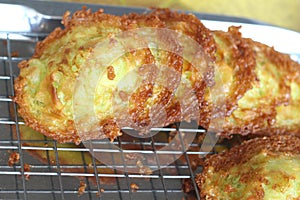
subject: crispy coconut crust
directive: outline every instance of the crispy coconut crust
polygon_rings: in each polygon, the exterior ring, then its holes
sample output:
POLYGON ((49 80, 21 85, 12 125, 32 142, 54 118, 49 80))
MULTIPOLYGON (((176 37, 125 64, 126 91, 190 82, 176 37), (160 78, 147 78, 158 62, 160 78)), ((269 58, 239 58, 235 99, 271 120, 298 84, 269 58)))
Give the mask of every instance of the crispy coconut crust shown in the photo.
POLYGON ((198 186, 200 190, 201 198, 206 199, 299 199, 300 195, 299 189, 300 178, 299 174, 300 160, 300 138, 295 136, 287 135, 277 135, 275 136, 260 137, 246 141, 241 144, 221 153, 209 156, 204 161, 202 173, 197 175, 196 180, 198 186))
MULTIPOLYGON (((264 45, 242 37, 237 27, 230 27, 228 32, 210 31, 193 15, 173 12, 167 9, 158 9, 146 14, 132 14, 121 16, 117 16, 106 14, 101 10, 93 12, 84 8, 71 16, 70 12, 66 12, 63 18, 64 29, 57 28, 45 39, 37 44, 35 52, 31 59, 19 63, 20 74, 15 83, 15 101, 19 106, 19 112, 28 126, 41 133, 60 142, 74 142, 78 144, 82 140, 108 138, 112 140, 121 135, 121 125, 126 125, 126 119, 131 118, 134 124, 129 124, 137 127, 162 126, 181 121, 197 120, 199 125, 205 128, 211 128, 226 137, 236 133, 243 134, 255 133, 259 134, 276 133, 299 133, 300 116, 300 97, 298 93, 300 82, 298 74, 299 64, 295 63, 286 55, 280 54, 273 49, 264 45), (106 66, 107 74, 107 79, 100 84, 95 95, 98 132, 89 132, 86 136, 79 135, 76 129, 74 120, 73 99, 75 83, 82 68, 93 53, 98 43, 122 32, 147 27, 168 29, 187 36, 197 43, 203 52, 207 66, 204 73, 177 54, 160 50, 154 51, 150 47, 133 51, 121 58, 117 64, 106 66), (112 98, 114 90, 106 86, 121 79, 131 70, 135 70, 137 66, 158 64, 162 64, 181 75, 170 80, 169 85, 176 85, 178 80, 185 79, 194 93, 193 96, 183 89, 179 93, 156 85, 150 81, 143 82, 129 98, 128 113, 110 111, 113 106, 108 102, 112 98), (165 119, 151 122, 150 109, 155 105, 164 105, 165 119), (181 104, 184 96, 185 107, 181 104)), ((160 39, 166 44, 176 44, 176 38, 169 35, 160 34, 160 39)), ((127 94, 120 90, 119 97, 127 100, 127 94)), ((155 73, 155 69, 151 69, 148 74, 155 73)))

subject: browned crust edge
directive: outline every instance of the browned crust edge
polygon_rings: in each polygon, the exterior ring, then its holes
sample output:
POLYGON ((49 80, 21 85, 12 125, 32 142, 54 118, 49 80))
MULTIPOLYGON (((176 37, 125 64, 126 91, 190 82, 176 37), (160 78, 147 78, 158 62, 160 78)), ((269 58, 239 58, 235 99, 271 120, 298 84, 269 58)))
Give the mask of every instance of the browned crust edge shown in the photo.
POLYGON ((300 138, 296 136, 288 135, 277 135, 272 137, 259 137, 245 141, 241 144, 221 153, 208 156, 207 157, 203 164, 203 169, 202 173, 198 174, 195 180, 200 190, 201 198, 206 199, 212 199, 214 198, 209 196, 203 191, 201 191, 202 185, 204 185, 207 177, 206 174, 211 166, 215 172, 221 171, 228 171, 231 167, 242 164, 248 161, 252 157, 258 153, 262 151, 266 151, 271 153, 280 152, 290 154, 296 154, 300 155, 300 138))

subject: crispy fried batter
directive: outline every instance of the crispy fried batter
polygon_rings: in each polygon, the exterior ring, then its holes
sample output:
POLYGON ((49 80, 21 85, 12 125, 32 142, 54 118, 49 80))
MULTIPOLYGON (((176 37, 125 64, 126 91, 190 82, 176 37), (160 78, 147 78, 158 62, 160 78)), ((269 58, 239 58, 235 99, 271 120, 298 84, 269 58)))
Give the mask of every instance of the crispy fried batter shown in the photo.
MULTIPOLYGON (((163 126, 183 120, 198 120, 199 125, 205 128, 212 128, 225 137, 235 133, 245 134, 252 133, 264 134, 269 133, 293 133, 298 134, 300 129, 300 117, 297 111, 300 107, 300 99, 298 93, 300 82, 298 76, 299 64, 295 63, 286 55, 279 54, 273 49, 248 39, 243 39, 237 27, 231 27, 228 32, 215 31, 211 32, 193 15, 176 13, 165 9, 158 9, 146 14, 132 14, 121 16, 104 14, 102 9, 94 13, 85 9, 76 12, 71 18, 69 11, 64 15, 63 22, 65 29, 56 28, 44 41, 38 43, 34 54, 32 58, 19 64, 20 69, 20 75, 15 82, 15 89, 16 95, 14 99, 19 104, 19 112, 28 126, 60 142, 68 142, 72 141, 78 144, 81 140, 107 137, 112 140, 122 134, 120 130, 121 126, 131 126, 141 128, 153 126, 163 126), (197 61, 198 67, 187 61, 182 56, 184 50, 174 35, 166 34, 162 31, 158 36, 163 45, 167 46, 171 43, 174 53, 151 47, 131 50, 105 68, 107 72, 100 79, 96 89, 95 100, 95 111, 98 117, 97 130, 84 135, 79 135, 75 126, 73 104, 76 81, 83 67, 87 65, 93 66, 95 62, 91 57, 96 51, 97 44, 125 31, 146 27, 173 30, 190 38, 198 44, 199 48, 197 52, 202 55, 203 63, 197 61), (137 73, 142 75, 141 83, 134 92, 127 88, 120 90, 116 90, 119 81, 123 80, 130 73, 137 73), (128 105, 119 104, 115 109, 111 99, 116 97, 116 93, 122 101, 129 101, 128 105), (163 85, 157 85, 150 77, 157 77, 163 85), (144 66, 166 66, 165 70, 144 66), (168 83, 161 78, 169 75, 168 83), (199 70, 202 65, 206 66, 199 70)), ((82 117, 79 121, 79 126, 89 123, 88 118, 82 117)), ((143 46, 145 40, 135 41, 143 46)), ((78 96, 84 101, 87 96, 78 96)), ((112 39, 111 45, 117 42, 112 39)))
POLYGON ((251 133, 266 135, 280 133, 280 134, 289 133, 299 134, 299 128, 297 125, 299 122, 298 113, 300 107, 298 94, 299 78, 299 64, 291 60, 288 55, 284 55, 277 52, 272 48, 249 39, 244 39, 240 38, 237 27, 230 27, 228 33, 218 31, 214 33, 218 47, 225 44, 225 47, 219 48, 217 55, 224 60, 215 64, 219 70, 218 63, 225 64, 231 67, 232 72, 225 75, 232 75, 231 79, 225 84, 230 87, 226 105, 227 116, 223 122, 224 123, 223 130, 220 130, 221 135, 226 136, 235 133, 245 135, 251 133))
POLYGON ((212 155, 205 160, 203 172, 196 177, 196 181, 200 189, 201 199, 230 199, 234 200, 241 199, 298 199, 300 196, 300 177, 299 173, 300 167, 300 139, 295 136, 282 135, 278 136, 258 138, 246 141, 240 145, 219 154, 212 155))

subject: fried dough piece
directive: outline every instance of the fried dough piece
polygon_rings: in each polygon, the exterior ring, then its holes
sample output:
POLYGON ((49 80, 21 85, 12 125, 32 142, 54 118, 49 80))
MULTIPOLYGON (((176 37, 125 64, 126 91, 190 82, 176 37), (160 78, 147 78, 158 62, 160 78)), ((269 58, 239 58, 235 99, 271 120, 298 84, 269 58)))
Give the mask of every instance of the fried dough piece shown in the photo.
MULTIPOLYGON (((43 41, 39 43, 32 58, 19 64, 20 75, 15 82, 15 101, 19 106, 19 112, 28 126, 60 142, 74 142, 78 144, 81 140, 108 138, 112 140, 121 135, 121 127, 126 126, 137 128, 142 132, 152 126, 165 126, 175 122, 196 120, 200 126, 211 129, 225 136, 237 133, 244 134, 253 133, 266 134, 271 130, 276 133, 299 133, 300 118, 296 118, 300 106, 297 93, 299 84, 298 75, 299 64, 295 63, 286 55, 279 54, 271 48, 248 39, 243 39, 237 28, 231 27, 228 32, 210 31, 193 15, 182 14, 163 9, 159 9, 147 14, 131 14, 123 16, 104 14, 102 10, 93 13, 89 10, 83 9, 72 16, 67 12, 63 18, 64 30, 57 28, 43 41), (106 41, 108 45, 121 44, 122 48, 138 45, 144 47, 131 50, 101 69, 102 74, 98 77, 100 81, 95 89, 95 95, 86 92, 73 94, 78 90, 78 78, 86 66, 92 75, 97 68, 96 55, 104 54, 99 44, 106 41), (161 30, 157 35, 163 48, 156 48, 147 43, 147 38, 123 42, 112 39, 116 35, 142 28, 153 28, 161 30), (93 103, 96 119, 88 117, 90 111, 83 106, 89 107, 93 103), (179 34, 169 34, 168 29, 179 34), (184 39, 188 45, 181 47, 184 39), (192 55, 190 61, 185 55, 192 55), (170 47, 172 51, 162 49, 170 47), (189 42, 188 38, 195 42, 189 42), (286 123, 287 114, 289 119, 286 123), (180 39, 183 34, 185 38, 180 39)), ((93 83, 92 78, 87 80, 93 83)), ((82 87, 91 88, 87 85, 82 87)))
POLYGON ((242 144, 222 153, 213 155, 205 159, 203 172, 196 177, 196 181, 200 189, 201 199, 230 199, 234 200, 247 199, 254 199, 258 200, 263 199, 300 199, 300 140, 297 136, 278 135, 277 136, 257 138, 243 142, 242 144))
MULTIPOLYGON (((84 137, 79 137, 75 126, 73 104, 75 83, 81 68, 88 62, 92 62, 91 54, 96 54, 95 49, 97 45, 108 38, 125 31, 144 27, 163 28, 184 33, 195 40, 200 48, 207 54, 209 58, 213 58, 214 48, 214 41, 211 34, 195 16, 175 13, 164 10, 158 10, 146 15, 131 14, 127 16, 114 16, 105 14, 100 10, 94 13, 84 9, 75 13, 70 19, 67 13, 63 21, 65 27, 64 31, 58 28, 43 41, 38 43, 35 53, 31 59, 20 63, 20 74, 15 83, 16 96, 15 100, 19 105, 19 112, 28 126, 60 142, 66 142, 73 141, 78 144, 84 137)), ((95 138, 100 139, 106 137, 113 139, 120 135, 120 124, 116 123, 116 117, 126 120, 129 114, 132 118, 135 126, 141 127, 149 125, 149 109, 158 104, 165 106, 166 118, 151 125, 164 126, 174 122, 193 117, 189 109, 185 110, 186 116, 180 113, 181 109, 178 100, 173 96, 172 86, 178 84, 181 78, 182 71, 194 70, 192 78, 198 93, 196 97, 200 103, 204 101, 204 96, 206 85, 206 77, 189 63, 185 62, 182 57, 170 52, 147 48, 130 51, 107 67, 107 75, 102 76, 95 93, 95 111, 99 118, 98 126, 100 130, 86 134, 87 139, 95 138), (116 114, 111 101, 116 86, 122 78, 132 71, 143 74, 141 84, 131 95, 128 101, 131 106, 128 112, 122 110, 116 114), (163 83, 162 77, 172 70, 175 78, 179 81, 164 84, 171 85, 166 91, 161 85, 156 85, 146 78, 157 72, 155 68, 148 68, 143 72, 137 70, 139 66, 155 64, 159 62, 164 64, 168 70, 162 71, 161 79, 163 83)), ((195 98, 187 98, 186 107, 199 109, 195 98)), ((165 45, 169 43, 176 43, 175 39, 160 34, 161 40, 165 45)), ((206 124, 209 118, 207 109, 203 109, 201 116, 206 124)), ((89 119, 83 116, 79 125, 89 123, 89 119)), ((87 102, 87 95, 82 95, 74 98, 79 98, 87 102)), ((126 95, 126 91, 118 91, 121 99, 126 95)), ((183 90, 179 95, 187 97, 188 90, 183 90)), ((126 87, 122 90, 130 90, 126 87)))
MULTIPOLYGON (((218 31, 214 32, 214 37, 216 41, 218 51, 215 71, 220 70, 222 75, 222 69, 218 66, 226 64, 227 69, 224 76, 228 76, 223 83, 229 87, 228 94, 225 99, 226 108, 225 119, 221 119, 223 123, 222 129, 218 130, 223 136, 228 136, 234 133, 245 135, 250 134, 274 135, 275 134, 299 134, 300 128, 297 124, 300 122, 299 113, 300 109, 299 88, 300 84, 299 73, 300 64, 293 61, 286 55, 276 52, 274 49, 260 43, 247 39, 242 38, 236 27, 230 27, 227 33, 218 31), (227 68, 230 67, 231 73, 227 68)), ((220 74, 216 74, 216 79, 219 75, 220 74)))

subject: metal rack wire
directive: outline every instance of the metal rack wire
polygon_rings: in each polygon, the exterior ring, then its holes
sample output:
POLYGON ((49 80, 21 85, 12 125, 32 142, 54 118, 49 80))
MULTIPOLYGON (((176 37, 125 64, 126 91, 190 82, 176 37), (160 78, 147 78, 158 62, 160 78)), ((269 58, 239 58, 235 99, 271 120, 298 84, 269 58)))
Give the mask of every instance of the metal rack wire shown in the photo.
MULTIPOLYGON (((143 160, 143 165, 148 166, 149 169, 154 168, 158 170, 143 174, 118 171, 115 169, 136 167, 136 165, 129 164, 128 160, 137 152, 155 156, 158 149, 167 144, 170 133, 169 129, 162 130, 158 135, 148 138, 142 138, 122 137, 112 143, 122 148, 121 159, 113 166, 108 166, 98 161, 88 153, 88 149, 70 144, 61 145, 25 127, 17 112, 17 106, 11 99, 14 94, 13 86, 15 77, 19 74, 17 65, 21 60, 28 59, 33 53, 36 43, 46 36, 42 34, 23 34, 1 33, 0 48, 0 153, 0 199, 106 199, 199 199, 198 191, 194 181, 195 175, 202 169, 195 167, 195 159, 204 153, 199 151, 199 146, 197 142, 191 144, 191 150, 179 152, 182 156, 174 162, 167 166, 159 166, 159 162, 150 161, 147 165, 147 158, 143 160), (182 186, 184 179, 190 179, 195 192, 188 194, 183 192, 182 186), (8 166, 8 160, 13 151, 20 155, 19 161, 12 166, 8 166), (85 184, 85 192, 80 196, 78 192, 80 181, 85 184), (29 171, 26 166, 31 166, 29 171)), ((105 147, 102 152, 110 152, 105 147)))

